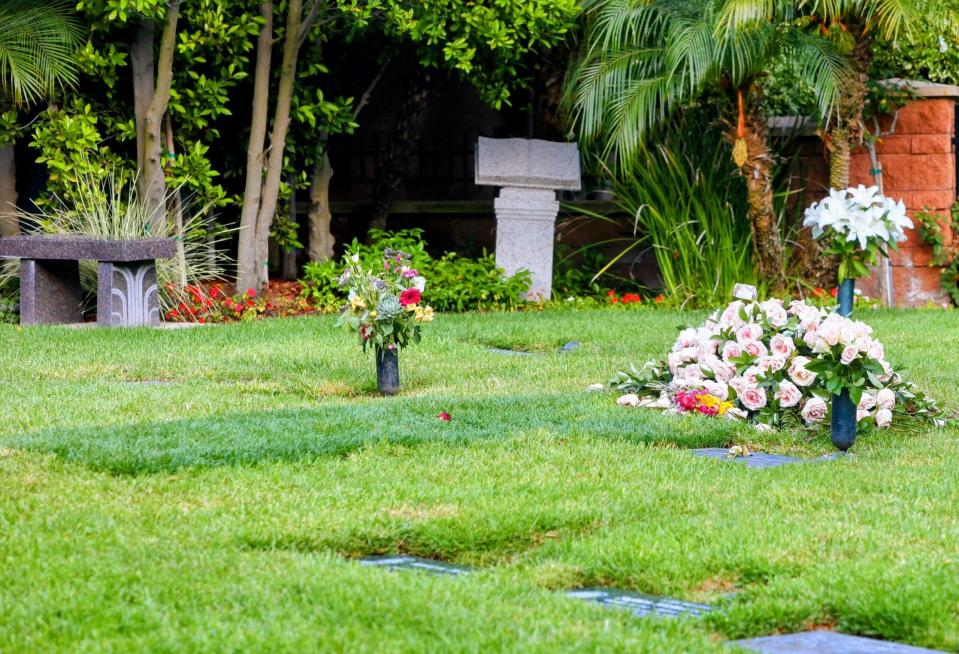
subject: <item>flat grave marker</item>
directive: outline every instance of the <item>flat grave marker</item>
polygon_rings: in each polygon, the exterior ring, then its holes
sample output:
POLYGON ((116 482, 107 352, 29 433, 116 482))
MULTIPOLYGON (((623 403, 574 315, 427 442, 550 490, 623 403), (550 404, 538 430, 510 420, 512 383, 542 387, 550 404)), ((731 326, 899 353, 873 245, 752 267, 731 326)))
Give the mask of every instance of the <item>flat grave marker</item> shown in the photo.
POLYGON ((402 570, 416 570, 438 575, 447 575, 454 576, 472 573, 470 568, 440 561, 411 556, 374 556, 358 560, 361 566, 385 568, 391 571, 402 570))
POLYGON ((667 597, 661 597, 627 591, 608 589, 591 588, 569 591, 564 593, 569 597, 595 602, 607 607, 629 610, 637 617, 657 616, 662 617, 680 617, 687 616, 698 617, 713 610, 712 606, 700 603, 689 602, 667 597))
MULTIPOLYGON (((543 355, 547 352, 537 351, 532 351, 516 350, 490 347, 486 350, 491 353, 515 356, 528 356, 543 355)), ((580 347, 581 343, 578 341, 571 341, 556 350, 556 351, 561 353, 573 351, 580 347)))
POLYGON ((697 456, 744 463, 749 468, 768 468, 797 463, 811 463, 835 460, 843 457, 842 453, 835 453, 812 459, 759 452, 754 452, 747 456, 730 456, 727 448, 698 448, 691 450, 693 455, 697 456))
POLYGON ((939 651, 891 642, 826 631, 811 631, 785 635, 755 638, 736 641, 730 643, 742 649, 763 654, 933 654, 939 651))

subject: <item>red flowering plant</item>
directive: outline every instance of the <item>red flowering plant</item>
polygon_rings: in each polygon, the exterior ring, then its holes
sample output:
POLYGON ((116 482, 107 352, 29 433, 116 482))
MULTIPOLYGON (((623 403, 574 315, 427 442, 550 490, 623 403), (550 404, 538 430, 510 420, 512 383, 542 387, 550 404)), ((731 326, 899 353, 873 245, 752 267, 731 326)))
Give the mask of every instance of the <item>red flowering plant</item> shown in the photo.
POLYGON ((349 302, 343 309, 337 324, 358 333, 360 344, 365 352, 368 345, 379 349, 396 350, 420 341, 422 324, 433 320, 433 308, 422 303, 426 280, 409 263, 410 254, 387 247, 383 256, 383 270, 376 273, 365 269, 357 253, 349 254, 344 258, 345 269, 339 280, 340 287, 347 291, 349 302))
POLYGON ((640 304, 643 302, 642 297, 636 293, 624 292, 621 297, 615 290, 608 290, 607 293, 608 303, 612 305, 617 305, 640 304))
POLYGON ((314 310, 305 299, 296 294, 271 299, 250 289, 241 294, 229 295, 216 284, 206 287, 195 285, 188 285, 181 289, 177 289, 171 284, 167 284, 167 292, 178 299, 176 305, 165 313, 165 320, 170 321, 207 323, 251 320, 263 317, 271 317, 309 313, 314 310))

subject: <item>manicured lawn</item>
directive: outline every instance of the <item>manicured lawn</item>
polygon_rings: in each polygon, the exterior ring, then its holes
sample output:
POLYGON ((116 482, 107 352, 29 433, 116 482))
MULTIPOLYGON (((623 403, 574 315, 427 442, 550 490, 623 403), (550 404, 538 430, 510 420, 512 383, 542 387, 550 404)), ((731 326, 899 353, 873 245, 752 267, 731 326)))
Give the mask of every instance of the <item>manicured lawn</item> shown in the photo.
MULTIPOLYGON (((623 365, 659 354, 672 343, 675 328, 702 315, 652 311, 587 311, 498 315, 440 316, 421 345, 400 356, 404 395, 382 399, 373 394, 372 357, 356 351, 348 334, 333 330, 331 317, 176 330, 81 330, 1 326, 0 498, 0 651, 537 651, 722 652, 727 639, 820 627, 940 649, 959 650, 959 441, 956 428, 886 432, 857 442, 852 459, 763 470, 692 457, 683 448, 744 443, 769 451, 814 456, 832 451, 826 434, 764 434, 720 420, 668 417, 614 406, 614 394, 585 391, 623 365), (566 598, 553 590, 603 584, 717 604, 725 609, 700 620, 645 620, 566 598), (482 573, 456 579, 367 569, 345 560, 367 554, 405 552, 481 567, 482 573), (518 357, 487 353, 486 347, 523 347, 543 355, 518 357), (552 352, 571 339, 584 344, 570 354, 552 352), (441 410, 452 414, 452 423, 435 419, 441 410)), ((913 380, 952 409, 959 405, 959 328, 955 312, 866 313, 895 364, 909 367, 913 380)))

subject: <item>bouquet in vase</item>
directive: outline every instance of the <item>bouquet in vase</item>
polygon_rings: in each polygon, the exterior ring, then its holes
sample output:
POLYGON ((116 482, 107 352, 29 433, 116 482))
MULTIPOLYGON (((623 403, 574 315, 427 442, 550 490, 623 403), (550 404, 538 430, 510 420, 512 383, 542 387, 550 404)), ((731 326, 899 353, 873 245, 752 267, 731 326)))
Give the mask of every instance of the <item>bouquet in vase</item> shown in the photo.
POLYGON ((383 259, 383 270, 376 272, 365 269, 357 254, 347 255, 344 260, 345 268, 339 280, 340 286, 348 291, 348 303, 343 309, 337 324, 358 333, 359 342, 364 351, 371 346, 378 351, 396 352, 412 343, 420 342, 422 325, 433 320, 433 309, 423 303, 426 281, 417 271, 408 265, 409 255, 399 250, 385 249, 383 259))
POLYGON ((839 281, 869 276, 868 266, 875 264, 879 256, 888 257, 889 249, 896 250, 898 242, 906 240, 904 229, 913 227, 913 222, 906 216, 906 208, 902 201, 896 202, 880 194, 877 186, 867 187, 861 185, 841 190, 832 189, 826 198, 811 205, 805 212, 803 225, 811 228, 813 237, 826 243, 825 254, 839 256, 839 281))

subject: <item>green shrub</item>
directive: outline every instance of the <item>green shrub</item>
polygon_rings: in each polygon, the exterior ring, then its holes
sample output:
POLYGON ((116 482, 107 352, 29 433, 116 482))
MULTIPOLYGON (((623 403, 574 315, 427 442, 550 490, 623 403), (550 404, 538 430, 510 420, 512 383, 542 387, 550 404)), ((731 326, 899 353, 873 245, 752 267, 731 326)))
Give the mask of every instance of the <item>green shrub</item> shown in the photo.
POLYGON ((955 25, 926 21, 907 32, 902 33, 893 41, 878 39, 873 48, 873 64, 870 76, 875 79, 896 77, 948 84, 959 84, 959 42, 949 34, 955 30, 955 25))
MULTIPOLYGON (((382 265, 382 252, 388 248, 400 250, 410 255, 409 265, 419 271, 427 280, 426 296, 430 305, 438 311, 499 310, 512 310, 524 304, 522 296, 529 288, 531 278, 526 270, 509 277, 496 265, 494 255, 485 252, 477 259, 462 257, 450 251, 435 259, 427 252, 420 228, 393 232, 372 230, 369 244, 363 244, 355 239, 347 248, 349 252, 358 254, 366 268, 377 269, 382 265)), ((343 266, 338 262, 333 260, 307 264, 301 282, 304 288, 303 293, 311 304, 321 309, 332 310, 342 305, 346 295, 337 283, 343 266)))
MULTIPOLYGON (((735 283, 757 283, 752 257, 752 237, 746 214, 745 189, 718 131, 701 115, 690 113, 639 154, 642 163, 631 177, 614 180, 613 184, 620 215, 628 215, 635 236, 623 238, 623 249, 597 272, 598 279, 626 256, 649 252, 657 264, 665 304, 688 306, 712 306, 728 301, 735 283)), ((622 223, 623 218, 590 213, 594 219, 622 223)))

